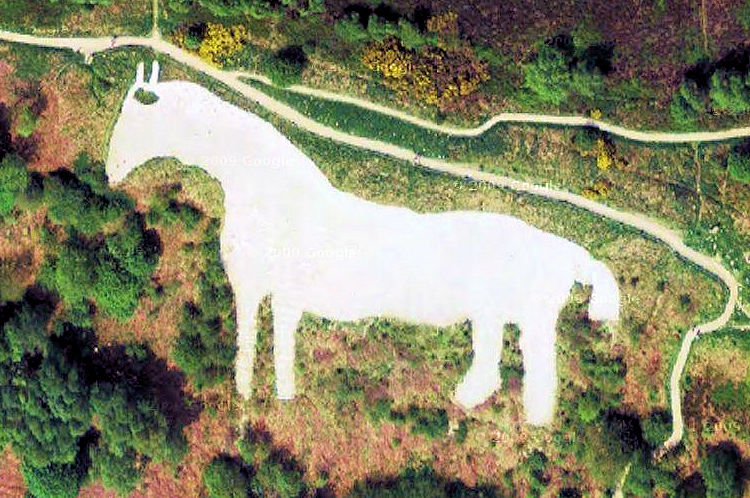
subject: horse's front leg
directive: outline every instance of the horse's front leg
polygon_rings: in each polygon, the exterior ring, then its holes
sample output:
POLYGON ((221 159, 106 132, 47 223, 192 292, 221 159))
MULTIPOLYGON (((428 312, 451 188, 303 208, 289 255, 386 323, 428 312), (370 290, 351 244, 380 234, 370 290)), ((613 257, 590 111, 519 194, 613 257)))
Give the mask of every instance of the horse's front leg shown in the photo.
POLYGON ((272 295, 273 328, 274 344, 274 362, 276 378, 276 387, 277 397, 284 400, 293 399, 295 392, 295 374, 294 370, 295 356, 295 339, 294 335, 302 313, 301 309, 291 300, 282 295, 272 295))
POLYGON ((500 387, 501 381, 499 371, 499 363, 501 358, 503 339, 502 323, 497 320, 473 319, 472 324, 473 359, 470 367, 456 391, 455 398, 460 405, 468 409, 474 408, 484 402, 500 387))

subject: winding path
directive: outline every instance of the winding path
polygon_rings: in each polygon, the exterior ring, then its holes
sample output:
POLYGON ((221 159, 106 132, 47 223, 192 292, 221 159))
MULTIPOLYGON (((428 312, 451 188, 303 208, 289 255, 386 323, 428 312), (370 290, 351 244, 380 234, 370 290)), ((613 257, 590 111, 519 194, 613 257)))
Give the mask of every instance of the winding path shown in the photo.
MULTIPOLYGON (((680 442, 684 431, 681 407, 680 382, 692 343, 699 333, 707 333, 724 327, 739 304, 739 282, 719 261, 686 246, 680 234, 648 216, 621 211, 572 193, 480 171, 475 164, 449 162, 434 158, 420 158, 420 165, 433 170, 570 204, 637 229, 663 242, 682 257, 718 277, 728 288, 728 299, 722 314, 710 322, 696 326, 686 333, 670 377, 670 391, 673 431, 661 450, 666 451, 680 442)), ((270 97, 242 80, 244 76, 261 80, 264 78, 248 73, 222 70, 162 39, 155 24, 150 37, 52 38, 0 31, 0 41, 5 41, 52 48, 69 49, 82 53, 88 61, 95 53, 110 49, 114 46, 141 46, 169 56, 176 61, 217 80, 274 113, 319 136, 409 162, 414 161, 415 153, 408 149, 377 140, 352 135, 321 124, 305 116, 293 108, 270 97)), ((590 126, 634 141, 656 143, 677 143, 719 141, 750 136, 750 127, 729 129, 723 131, 680 133, 648 132, 629 129, 602 121, 578 116, 558 116, 535 114, 509 113, 499 114, 477 128, 458 128, 434 123, 368 101, 337 95, 296 85, 294 91, 318 97, 346 102, 389 115, 429 129, 453 135, 472 136, 479 135, 498 123, 530 123, 582 127, 590 126)), ((155 0, 154 21, 158 17, 155 0)), ((747 308, 740 308, 749 316, 747 308)))

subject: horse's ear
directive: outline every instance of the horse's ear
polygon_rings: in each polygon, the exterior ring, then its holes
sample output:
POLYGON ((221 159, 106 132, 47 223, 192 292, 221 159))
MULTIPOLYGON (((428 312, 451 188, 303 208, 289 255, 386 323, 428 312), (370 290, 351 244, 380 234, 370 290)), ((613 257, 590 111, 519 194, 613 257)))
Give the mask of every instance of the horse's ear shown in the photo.
POLYGON ((144 66, 143 62, 140 62, 137 67, 136 72, 135 82, 133 84, 130 88, 126 97, 126 99, 131 99, 139 88, 142 88, 144 84, 144 66))
POLYGON ((159 61, 155 60, 152 63, 152 68, 149 81, 149 85, 155 85, 158 83, 160 66, 159 65, 159 61))
POLYGON ((144 83, 144 63, 140 62, 137 67, 136 72, 136 77, 135 82, 133 86, 135 87, 139 87, 143 85, 144 83))

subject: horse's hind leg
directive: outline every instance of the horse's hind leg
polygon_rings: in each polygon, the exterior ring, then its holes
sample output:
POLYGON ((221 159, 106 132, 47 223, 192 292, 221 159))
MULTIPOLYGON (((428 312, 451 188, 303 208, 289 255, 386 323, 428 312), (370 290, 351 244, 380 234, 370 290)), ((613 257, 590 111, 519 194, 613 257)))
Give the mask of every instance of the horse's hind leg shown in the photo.
POLYGON ((295 341, 294 334, 302 314, 300 310, 287 302, 280 296, 272 296, 273 323, 274 349, 274 362, 276 378, 276 390, 278 399, 293 399, 295 391, 295 375, 294 371, 295 353, 295 341))
POLYGON ((554 414, 557 378, 556 373, 556 353, 555 349, 556 329, 556 316, 552 319, 544 317, 540 315, 521 324, 521 333, 519 343, 522 352, 524 365, 523 394, 524 406, 528 423, 536 425, 541 425, 551 422, 554 414))
POLYGON ((466 408, 470 409, 486 401, 500 386, 501 380, 499 370, 499 366, 502 350, 502 337, 503 333, 502 324, 495 320, 480 320, 474 319, 472 323, 473 358, 471 366, 456 391, 456 401, 466 408))

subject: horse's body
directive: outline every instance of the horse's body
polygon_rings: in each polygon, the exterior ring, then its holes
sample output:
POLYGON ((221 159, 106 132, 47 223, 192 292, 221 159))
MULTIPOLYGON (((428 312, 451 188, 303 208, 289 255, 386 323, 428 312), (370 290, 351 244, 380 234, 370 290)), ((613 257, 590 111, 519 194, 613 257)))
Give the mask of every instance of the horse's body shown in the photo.
POLYGON ((619 292, 611 272, 576 244, 539 230, 515 218, 497 214, 466 212, 420 214, 404 208, 379 205, 336 190, 314 164, 267 122, 225 102, 196 84, 181 82, 156 83, 156 66, 149 83, 143 82, 142 68, 124 103, 122 113, 114 129, 107 166, 110 181, 115 182, 152 157, 174 156, 183 163, 199 165, 220 181, 225 193, 225 218, 221 235, 222 258, 236 297, 238 334, 237 388, 244 397, 250 396, 255 348, 255 313, 262 297, 272 294, 277 395, 285 399, 294 396, 294 332, 303 311, 338 320, 354 320, 374 316, 390 316, 413 322, 444 326, 468 319, 472 321, 474 358, 470 369, 456 392, 457 401, 469 409, 483 402, 500 386, 499 370, 503 325, 516 322, 522 331, 520 343, 525 364, 524 401, 529 422, 542 424, 552 419, 556 384, 554 343, 556 319, 575 281, 594 286, 589 312, 592 319, 618 319, 619 292), (155 92, 160 101, 146 107, 132 97, 139 86, 155 92))

